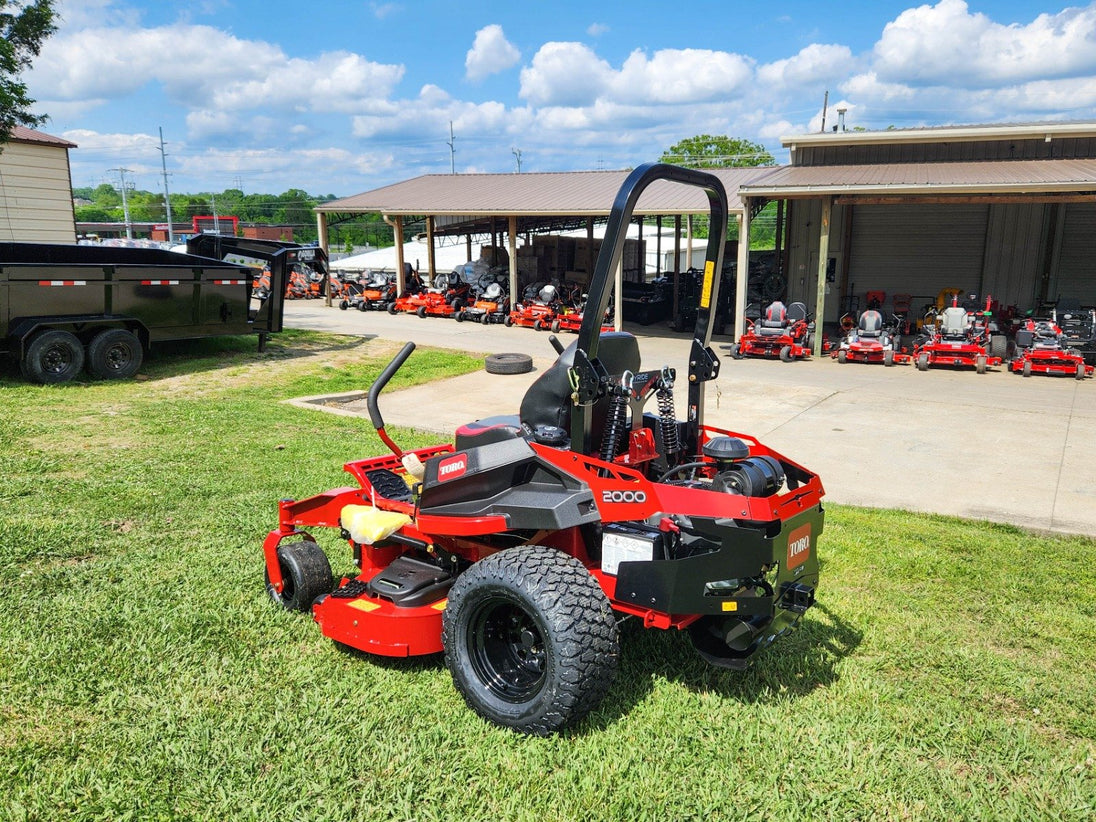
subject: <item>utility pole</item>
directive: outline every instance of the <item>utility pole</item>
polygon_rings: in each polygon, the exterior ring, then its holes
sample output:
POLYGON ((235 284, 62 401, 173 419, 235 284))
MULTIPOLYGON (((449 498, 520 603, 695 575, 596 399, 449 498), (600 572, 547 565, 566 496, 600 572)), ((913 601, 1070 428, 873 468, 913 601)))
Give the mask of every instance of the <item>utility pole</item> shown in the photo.
POLYGON ((512 148, 512 154, 516 157, 517 173, 521 174, 521 158, 522 154, 521 150, 516 148, 512 148))
POLYGON ((220 234, 219 221, 216 206, 215 200, 215 196, 211 193, 211 204, 213 213, 214 225, 214 234, 220 234))
POLYGON ((162 160, 166 214, 168 227, 168 241, 174 245, 175 240, 173 230, 173 221, 170 198, 168 187, 168 173, 166 167, 166 155, 163 138, 162 127, 159 128, 160 140, 160 148, 162 160))
POLYGON ((452 121, 449 121, 450 137, 448 144, 450 148, 451 158, 451 174, 455 174, 455 138, 453 132, 453 126, 452 121))
POLYGON ((124 221, 127 239, 132 239, 132 226, 128 209, 127 188, 127 184, 125 178, 125 174, 131 171, 127 168, 121 168, 108 169, 119 174, 121 187, 120 190, 123 203, 124 221))

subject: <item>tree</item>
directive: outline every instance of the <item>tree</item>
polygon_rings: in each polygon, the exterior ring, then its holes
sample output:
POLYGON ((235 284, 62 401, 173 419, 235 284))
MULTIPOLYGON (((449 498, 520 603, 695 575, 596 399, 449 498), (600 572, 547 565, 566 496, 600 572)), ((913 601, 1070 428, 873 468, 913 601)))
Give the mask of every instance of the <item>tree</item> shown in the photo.
POLYGON ((733 138, 723 135, 716 136, 704 134, 679 141, 664 152, 660 158, 663 162, 690 168, 750 167, 776 165, 773 156, 762 146, 748 140, 733 138))
POLYGON ((36 0, 28 4, 14 0, 0 0, 0 143, 7 142, 15 126, 39 127, 46 119, 45 115, 33 115, 30 110, 35 101, 28 96, 26 85, 18 79, 19 74, 31 66, 33 58, 38 56, 43 41, 56 31, 54 0, 36 0))

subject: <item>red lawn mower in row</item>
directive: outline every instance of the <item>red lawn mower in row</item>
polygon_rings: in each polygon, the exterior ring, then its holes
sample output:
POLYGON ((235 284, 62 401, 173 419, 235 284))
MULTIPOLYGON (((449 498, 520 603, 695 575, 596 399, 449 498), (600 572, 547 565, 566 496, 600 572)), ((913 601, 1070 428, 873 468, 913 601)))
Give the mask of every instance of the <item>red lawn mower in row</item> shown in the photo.
POLYGON ((1009 369, 1026 377, 1036 374, 1070 376, 1080 380, 1093 374, 1094 366, 1086 364, 1083 356, 1079 351, 1063 346, 1063 331, 1053 320, 1045 321, 1028 320, 1024 327, 1016 332, 1015 338, 1018 354, 1009 362, 1009 369))
POLYGON ((359 282, 348 282, 344 297, 339 303, 339 308, 344 310, 351 309, 356 309, 363 312, 371 310, 387 310, 388 306, 396 300, 397 284, 395 272, 381 272, 372 272, 359 282))
MULTIPOLYGON (((457 688, 471 708, 491 722, 528 734, 549 734, 596 709, 614 679, 619 657, 618 621, 631 617, 647 628, 687 631, 698 653, 715 665, 738 669, 791 628, 814 603, 819 571, 817 544, 823 529, 822 485, 817 475, 748 436, 704 425, 704 385, 719 374, 719 361, 709 345, 718 277, 705 277, 713 292, 701 301, 684 379, 688 389, 686 420, 675 418, 673 392, 679 373, 669 366, 643 367, 637 339, 629 333, 600 331, 632 213, 641 193, 653 182, 667 180, 702 188, 709 199, 712 236, 725 237, 728 201, 721 180, 705 172, 652 163, 632 171, 614 202, 579 336, 566 348, 552 336, 558 359, 530 386, 516 414, 472 421, 457 430, 453 443, 404 453, 386 432, 377 397, 415 348, 408 342, 368 391, 369 417, 392 454, 347 462, 356 485, 279 503, 279 523, 263 542, 267 591, 276 604, 310 612, 326 637, 370 654, 395 657, 442 653, 457 688), (333 584, 327 558, 307 528, 337 528, 348 543, 360 573, 333 584), (643 409, 653 396, 658 411, 643 409)), ((705 265, 708 271, 720 271, 724 242, 712 242, 705 265)))
POLYGON ((987 354, 991 333, 994 329, 990 324, 989 298, 984 311, 970 311, 966 308, 958 305, 958 296, 954 295, 952 304, 940 313, 930 312, 923 326, 923 333, 914 347, 913 356, 918 370, 925 371, 932 365, 973 366, 979 374, 985 373, 987 366, 1002 364, 1003 357, 987 354))
POLYGON ((886 366, 908 362, 910 358, 908 354, 902 353, 900 339, 897 328, 884 326, 882 314, 873 308, 862 312, 856 326, 852 327, 851 318, 847 316, 842 318, 842 326, 849 326, 846 335, 830 355, 840 363, 853 362, 882 363, 886 366))
POLYGON ((777 301, 769 305, 757 321, 747 319, 748 326, 737 343, 730 346, 730 353, 734 358, 753 357, 779 358, 785 362, 812 356, 813 328, 804 302, 794 302, 786 307, 783 302, 777 301))

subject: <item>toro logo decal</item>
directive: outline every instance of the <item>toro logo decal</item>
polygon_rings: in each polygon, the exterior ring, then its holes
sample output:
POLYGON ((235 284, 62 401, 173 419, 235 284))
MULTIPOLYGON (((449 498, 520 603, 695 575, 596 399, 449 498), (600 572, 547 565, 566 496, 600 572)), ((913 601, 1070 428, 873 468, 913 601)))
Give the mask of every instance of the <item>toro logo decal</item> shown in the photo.
POLYGON ((789 536, 786 568, 790 570, 795 568, 804 563, 810 557, 811 533, 811 527, 808 523, 793 531, 789 536))
POLYGON ((439 462, 438 467, 438 478, 439 482, 449 481, 463 476, 467 470, 467 455, 462 453, 454 456, 449 457, 439 462))

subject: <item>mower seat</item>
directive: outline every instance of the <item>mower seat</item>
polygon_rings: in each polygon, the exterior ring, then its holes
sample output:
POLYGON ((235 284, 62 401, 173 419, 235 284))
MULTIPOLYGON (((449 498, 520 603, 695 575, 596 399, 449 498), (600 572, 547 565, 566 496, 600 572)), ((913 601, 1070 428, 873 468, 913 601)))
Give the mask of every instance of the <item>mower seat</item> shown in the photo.
POLYGON ((788 322, 788 311, 782 302, 776 301, 768 306, 757 325, 757 332, 763 336, 782 336, 785 332, 788 322))
POLYGON ((807 321, 808 312, 805 304, 797 301, 792 303, 788 306, 786 318, 788 323, 790 324, 807 321))
POLYGON ((966 337, 968 325, 967 313, 966 309, 958 306, 951 306, 944 310, 942 317, 941 333, 943 337, 950 339, 962 339, 966 337))
POLYGON ((858 326, 858 336, 868 338, 878 338, 882 336, 883 321, 882 316, 878 311, 872 310, 866 310, 861 315, 858 326))
MULTIPOLYGON (((576 341, 569 345, 557 359, 528 389, 522 401, 519 414, 520 424, 530 431, 536 431, 539 426, 554 426, 570 432, 572 401, 572 389, 567 372, 573 365, 577 345, 576 341)), ((609 375, 620 375, 625 371, 638 372, 640 368, 640 356, 638 340, 629 332, 605 332, 600 335, 597 357, 609 375)), ((592 414, 592 427, 595 441, 600 437, 607 409, 607 397, 602 397, 595 403, 592 414)))
POLYGON ((462 425, 455 433, 454 445, 455 450, 459 451, 480 446, 523 437, 524 433, 518 415, 499 415, 486 418, 462 425))

